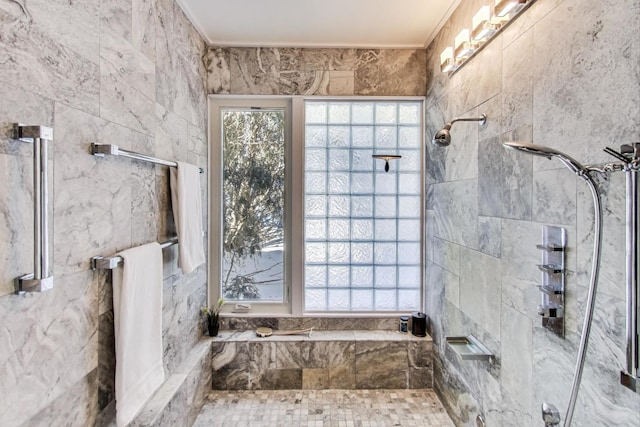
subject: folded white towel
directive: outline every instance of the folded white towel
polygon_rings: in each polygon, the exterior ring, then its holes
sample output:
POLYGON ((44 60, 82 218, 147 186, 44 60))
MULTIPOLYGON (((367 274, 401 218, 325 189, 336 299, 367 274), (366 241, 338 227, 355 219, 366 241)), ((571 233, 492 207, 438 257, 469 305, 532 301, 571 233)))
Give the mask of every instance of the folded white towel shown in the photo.
POLYGON ((199 168, 188 163, 178 162, 178 168, 170 168, 170 180, 173 212, 177 230, 179 254, 178 265, 186 275, 205 262, 203 242, 202 209, 199 168))
POLYGON ((115 381, 116 397, 117 425, 121 427, 129 424, 155 391, 164 381, 162 334, 162 290, 163 284, 162 261, 162 248, 155 242, 118 253, 124 260, 123 266, 113 270, 113 286, 114 318, 116 349, 116 377, 115 381))

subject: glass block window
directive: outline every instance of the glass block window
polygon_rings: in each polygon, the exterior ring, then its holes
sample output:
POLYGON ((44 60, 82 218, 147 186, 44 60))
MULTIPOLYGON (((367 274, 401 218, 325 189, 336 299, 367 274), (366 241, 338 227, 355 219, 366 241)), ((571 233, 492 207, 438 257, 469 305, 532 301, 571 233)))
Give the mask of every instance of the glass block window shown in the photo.
POLYGON ((422 107, 420 102, 410 101, 393 102, 387 101, 305 101, 304 283, 304 307, 306 311, 407 311, 420 309, 422 274, 421 220, 422 216, 422 107), (371 158, 373 154, 391 154, 403 156, 398 160, 390 160, 389 172, 385 172, 385 161, 371 158))

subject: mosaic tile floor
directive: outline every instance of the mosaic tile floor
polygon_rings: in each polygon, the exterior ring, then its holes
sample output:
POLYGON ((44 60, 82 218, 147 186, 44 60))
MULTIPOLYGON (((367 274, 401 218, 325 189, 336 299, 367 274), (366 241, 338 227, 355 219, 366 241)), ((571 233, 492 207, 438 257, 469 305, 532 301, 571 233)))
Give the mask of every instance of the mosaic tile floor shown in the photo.
POLYGON ((233 426, 269 427, 273 426, 354 427, 420 426, 443 427, 454 427, 435 393, 431 390, 263 390, 241 391, 215 391, 209 394, 202 410, 195 422, 194 427, 233 426))

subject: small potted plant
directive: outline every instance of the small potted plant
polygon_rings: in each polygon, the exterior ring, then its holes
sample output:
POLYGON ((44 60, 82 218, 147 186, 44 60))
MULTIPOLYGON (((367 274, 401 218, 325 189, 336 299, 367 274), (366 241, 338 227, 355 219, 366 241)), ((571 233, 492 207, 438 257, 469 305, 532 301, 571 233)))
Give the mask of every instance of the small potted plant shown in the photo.
POLYGON ((221 309, 225 302, 221 296, 218 300, 215 306, 210 308, 208 307, 203 307, 201 310, 202 314, 206 314, 207 325, 209 334, 209 336, 214 337, 218 335, 220 325, 219 320, 220 309, 221 309))

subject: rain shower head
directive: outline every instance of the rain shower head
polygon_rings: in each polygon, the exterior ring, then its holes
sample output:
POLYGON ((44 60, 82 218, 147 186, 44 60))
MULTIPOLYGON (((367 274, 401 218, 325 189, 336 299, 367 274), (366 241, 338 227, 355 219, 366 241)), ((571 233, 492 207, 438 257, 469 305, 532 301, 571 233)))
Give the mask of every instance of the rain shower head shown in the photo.
POLYGON ((523 142, 507 142, 502 144, 507 148, 525 152, 531 154, 544 157, 550 159, 554 157, 558 158, 568 169, 582 177, 588 170, 587 168, 571 157, 561 152, 549 147, 523 142))
POLYGON ((454 123, 460 121, 474 121, 479 122, 480 127, 486 123, 487 116, 483 113, 480 117, 476 118, 455 118, 450 122, 446 123, 444 127, 435 134, 432 140, 432 143, 438 146, 443 147, 450 145, 451 141, 451 137, 450 130, 453 124, 454 123))

